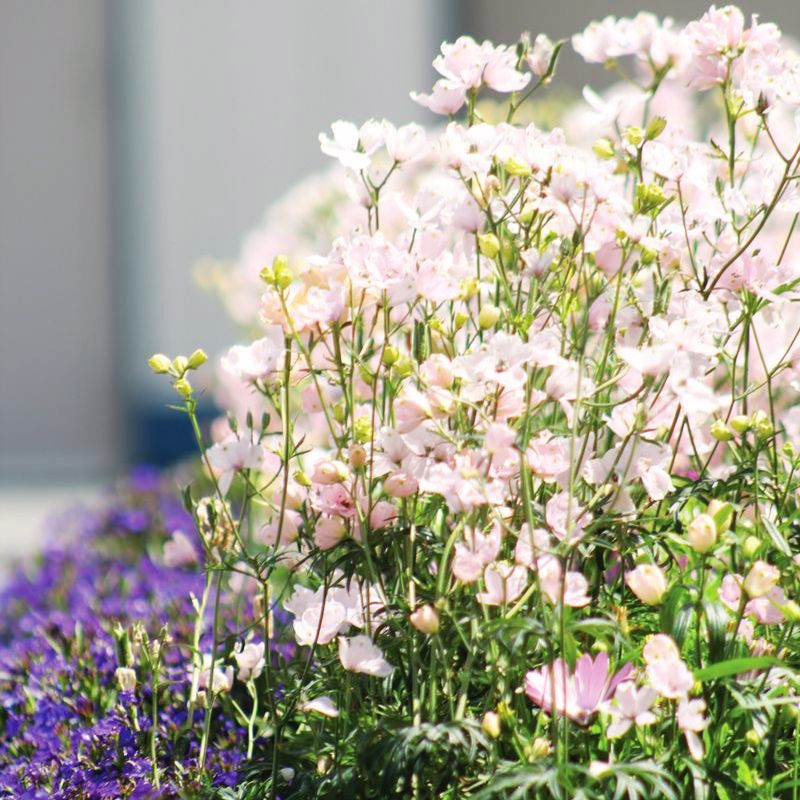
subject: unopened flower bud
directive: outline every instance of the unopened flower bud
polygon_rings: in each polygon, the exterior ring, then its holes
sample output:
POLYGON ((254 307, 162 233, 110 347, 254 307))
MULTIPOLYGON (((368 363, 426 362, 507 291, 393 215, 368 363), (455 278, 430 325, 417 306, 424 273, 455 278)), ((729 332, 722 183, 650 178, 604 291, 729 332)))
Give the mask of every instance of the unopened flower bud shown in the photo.
POLYGON ((797 622, 800 618, 800 604, 794 601, 790 601, 784 605, 781 610, 785 617, 791 622, 797 622))
POLYGON ((604 137, 597 140, 592 147, 593 152, 600 158, 605 159, 612 159, 615 155, 615 149, 613 144, 610 139, 604 137))
POLYGON ((400 354, 398 349, 392 346, 388 346, 384 348, 382 361, 385 366, 390 367, 400 359, 400 354))
POLYGON ((752 416, 752 422, 753 428, 758 436, 761 438, 767 438, 774 433, 774 427, 769 416, 763 410, 757 410, 752 416))
POLYGON ((334 460, 325 460, 316 464, 312 477, 312 481, 319 484, 328 485, 344 482, 349 476, 349 471, 347 465, 340 461, 334 460))
POLYGON ((744 580, 743 587, 748 596, 752 598, 760 597, 768 593, 777 583, 780 577, 780 572, 777 567, 773 566, 762 560, 758 560, 752 566, 748 574, 744 580))
POLYGON ((189 367, 189 361, 187 357, 180 355, 174 358, 172 362, 172 367, 179 375, 183 375, 189 367))
POLYGON ((627 141, 634 146, 638 146, 644 140, 645 132, 640 126, 630 126, 624 130, 624 135, 627 141))
POLYGON ((532 171, 530 166, 526 163, 512 156, 507 159, 506 160, 503 165, 506 172, 510 175, 520 177, 525 177, 530 176, 532 171))
POLYGON ((750 417, 746 415, 735 415, 730 421, 730 426, 736 433, 740 435, 746 432, 750 428, 752 423, 750 417))
POLYGON ((172 362, 166 354, 158 353, 151 356, 148 360, 148 364, 152 371, 157 374, 164 374, 169 372, 172 366, 172 362))
POLYGON ((457 311, 454 317, 454 329, 457 331, 461 329, 466 323, 469 318, 467 314, 462 311, 457 311))
POLYGON ((733 518, 734 509, 730 503, 716 499, 712 499, 709 503, 707 508, 707 512, 714 520, 718 533, 722 533, 730 528, 733 518))
POLYGON ((699 515, 692 520, 687 529, 687 539, 692 548, 697 552, 702 554, 707 552, 713 548, 717 540, 717 528, 714 520, 708 513, 699 515))
POLYGON ((480 252, 488 258, 492 259, 496 256, 500 249, 500 243, 498 237, 493 233, 486 233, 478 236, 478 244, 480 252))
POLYGON ((208 358, 207 354, 201 349, 197 349, 188 357, 188 367, 191 369, 197 369, 205 363, 207 362, 208 358))
POLYGON ((656 139, 663 131, 668 123, 665 118, 660 116, 656 116, 649 121, 645 129, 645 140, 651 140, 656 139))
POLYGON ((748 560, 753 558, 760 549, 762 544, 761 540, 756 537, 751 535, 745 539, 742 545, 742 554, 748 560))
POLYGON ((413 627, 422 633, 429 635, 435 634, 439 631, 440 623, 439 616, 435 608, 430 605, 422 605, 409 615, 409 620, 413 627))
POLYGON ((137 682, 137 677, 134 669, 127 667, 118 667, 115 672, 115 676, 120 690, 127 692, 133 691, 135 689, 137 682))
POLYGON ((532 203, 525 203, 522 208, 517 217, 518 222, 523 225, 527 225, 532 221, 536 211, 536 206, 532 203))
POLYGON ((354 444, 349 447, 348 453, 348 457, 350 464, 354 469, 358 469, 366 463, 367 459, 367 452, 363 445, 359 444, 354 444))
POLYGON ((734 437, 734 433, 722 419, 717 419, 711 424, 710 431, 711 435, 715 440, 723 442, 732 440, 734 437))
POLYGON ((530 754, 533 759, 546 758, 550 753, 552 748, 549 740, 543 737, 536 737, 530 746, 530 754))
POLYGON ((402 472, 392 474, 384 481, 384 490, 388 496, 396 498, 407 498, 414 494, 418 488, 418 481, 412 475, 402 472))
POLYGON ((184 378, 182 378, 174 382, 174 388, 181 396, 185 398, 189 398, 192 394, 193 389, 189 381, 184 378))
POLYGON ((759 746, 762 740, 762 736, 754 729, 752 728, 745 733, 745 739, 748 744, 754 747, 759 746))
POLYGON ((481 722, 481 728, 486 735, 493 739, 499 738, 501 731, 501 723, 499 715, 494 711, 487 711, 484 715, 481 722))
POLYGON ((310 479, 304 471, 300 470, 296 470, 293 474, 294 480, 300 485, 306 487, 310 487, 312 484, 310 479))
POLYGON ((656 564, 641 564, 626 575, 626 583, 633 593, 643 602, 649 605, 656 605, 660 603, 667 588, 667 580, 662 570, 656 564))
POLYGON ((495 326, 500 316, 500 310, 497 306, 491 305, 484 305, 479 312, 478 319, 479 327, 483 330, 489 329, 495 326))

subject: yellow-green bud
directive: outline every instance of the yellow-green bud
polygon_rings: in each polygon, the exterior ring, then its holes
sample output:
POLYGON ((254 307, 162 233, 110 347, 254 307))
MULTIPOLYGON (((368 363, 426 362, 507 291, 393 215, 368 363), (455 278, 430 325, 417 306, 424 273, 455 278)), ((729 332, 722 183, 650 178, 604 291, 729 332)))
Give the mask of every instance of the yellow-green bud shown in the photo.
POLYGON ((172 366, 172 362, 169 357, 161 353, 158 353, 151 356, 148 360, 148 364, 152 371, 157 374, 164 374, 169 372, 172 366))
POLYGON ((188 365, 190 369, 197 369, 205 363, 207 362, 208 358, 207 354, 201 349, 197 349, 188 357, 188 365))
POLYGON ((751 729, 746 732, 745 737, 748 744, 756 748, 761 742, 762 738, 755 729, 751 729))
POLYGON ((392 371, 393 376, 401 378, 407 377, 413 373, 413 362, 411 358, 407 356, 401 356, 393 366, 392 371))
POLYGON ((284 254, 278 254, 274 257, 272 267, 276 272, 281 271, 288 269, 288 257, 284 254))
POLYGON ((311 480, 305 472, 301 470, 296 470, 293 474, 294 481, 302 486, 306 487, 310 487, 312 484, 311 480))
POLYGON ((527 225, 531 222, 536 212, 536 206, 532 203, 525 203, 520 212, 517 218, 520 224, 527 225))
POLYGON ((482 307, 479 313, 478 318, 479 327, 483 330, 489 329, 495 326, 500 317, 500 309, 496 306, 487 304, 482 307))
POLYGON ((656 183, 641 183, 636 186, 636 197, 643 207, 651 208, 660 205, 667 199, 662 186, 656 183))
POLYGON ((746 432, 750 428, 752 423, 750 417, 746 415, 736 415, 730 421, 730 426, 736 433, 740 435, 746 432))
POLYGON ((549 740, 543 737, 538 737, 531 743, 529 751, 531 758, 534 759, 543 758, 549 755, 552 749, 549 740))
POLYGON ((481 728, 486 735, 493 739, 497 739, 501 734, 501 723, 499 715, 494 711, 487 711, 484 715, 481 722, 481 728))
POLYGON ((789 601, 781 609, 786 618, 790 621, 795 622, 800 620, 800 605, 794 601, 789 601))
POLYGON ((513 157, 510 157, 505 161, 503 166, 508 174, 519 177, 525 177, 530 176, 532 171, 529 165, 513 157))
POLYGON ((400 357, 400 354, 398 349, 392 346, 388 346, 384 348, 383 355, 383 363, 388 367, 390 367, 397 362, 400 357))
POLYGON ((174 388, 181 396, 185 398, 189 398, 192 394, 193 389, 189 381, 184 378, 182 378, 174 382, 174 388))
POLYGON ((707 508, 707 512, 714 520, 718 533, 722 533, 730 528, 733 518, 734 509, 730 503, 722 501, 713 498, 709 503, 707 508))
POLYGON ((748 560, 753 558, 757 553, 761 547, 762 541, 755 536, 748 536, 744 541, 742 545, 742 554, 748 560))
POLYGON ((372 422, 370 417, 366 415, 362 415, 356 418, 353 431, 356 441, 362 444, 370 440, 372 433, 372 422))
POLYGON ((660 116, 656 116, 649 121, 645 130, 645 140, 651 140, 656 139, 663 131, 668 123, 665 118, 660 116))
POLYGON ((774 428, 769 416, 763 410, 757 410, 752 416, 752 425, 757 435, 761 438, 766 438, 772 435, 774 431, 774 428))
POLYGON ((497 236, 493 233, 486 233, 478 236, 478 244, 480 252, 488 258, 493 259, 499 251, 500 247, 500 243, 497 236))
POLYGON ((782 451, 784 455, 788 458, 793 459, 796 457, 797 453, 796 449, 792 442, 785 442, 782 447, 782 451))
POLYGON ((344 402, 339 402, 334 405, 332 409, 332 416, 337 422, 341 423, 345 420, 346 416, 346 406, 344 402))
POLYGON ((615 149, 613 144, 610 139, 604 137, 595 141, 592 148, 593 152, 600 158, 608 160, 615 156, 615 149))
POLYGON ((478 280, 475 278, 469 278, 460 282, 459 287, 459 298, 463 300, 467 299, 477 294, 480 288, 478 280))
POLYGON ((710 428, 711 436, 716 440, 722 442, 729 441, 734 438, 734 433, 722 419, 717 419, 712 424, 710 428))
POLYGON ((172 362, 172 366, 176 373, 183 375, 189 367, 189 361, 187 357, 180 355, 174 358, 172 362))
POLYGON ((644 140, 645 132, 640 126, 630 126, 624 130, 624 135, 628 142, 634 146, 638 146, 644 140))
POLYGON ((469 318, 469 317, 466 313, 462 311, 457 311, 454 317, 454 329, 457 331, 461 329, 465 325, 469 318))

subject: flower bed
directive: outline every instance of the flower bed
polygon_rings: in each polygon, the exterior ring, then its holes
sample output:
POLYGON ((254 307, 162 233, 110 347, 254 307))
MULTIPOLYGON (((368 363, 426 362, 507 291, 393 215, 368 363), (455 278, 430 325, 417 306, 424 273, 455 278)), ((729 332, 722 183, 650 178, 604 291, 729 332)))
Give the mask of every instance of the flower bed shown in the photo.
MULTIPOLYGON (((524 36, 514 48, 462 38, 441 48, 433 91, 413 98, 449 121, 442 129, 338 121, 319 141, 339 167, 275 209, 222 281, 226 304, 251 337, 220 358, 216 394, 225 411, 205 439, 198 423, 196 377, 208 356, 152 356, 150 367, 170 380, 201 453, 197 482, 183 491, 184 522, 140 543, 151 551, 125 583, 152 594, 152 609, 133 609, 102 576, 67 623, 70 648, 105 647, 103 678, 72 686, 73 706, 85 710, 88 742, 42 735, 48 773, 88 776, 133 769, 126 791, 240 798, 737 798, 795 797, 800 793, 798 703, 798 520, 800 516, 800 338, 798 246, 800 61, 774 26, 714 7, 686 28, 648 14, 594 23, 570 42, 583 59, 618 71, 625 82, 566 111, 563 130, 519 122, 553 80, 562 42, 524 36), (100 601, 150 623, 127 634, 86 635, 100 601), (128 751, 91 750, 93 737, 122 735, 128 751), (187 573, 157 566, 153 540, 187 573)), ((38 780, 23 777, 38 738, 16 732, 36 728, 36 705, 13 680, 15 702, 3 721, 22 762, 4 767, 25 792, 38 780)), ((73 652, 39 626, 23 645, 39 652, 37 666, 73 652)), ((114 536, 95 537, 105 573, 116 574, 114 536)), ((7 637, 14 653, 19 628, 13 617, 7 637)), ((64 618, 51 598, 40 612, 64 618)))

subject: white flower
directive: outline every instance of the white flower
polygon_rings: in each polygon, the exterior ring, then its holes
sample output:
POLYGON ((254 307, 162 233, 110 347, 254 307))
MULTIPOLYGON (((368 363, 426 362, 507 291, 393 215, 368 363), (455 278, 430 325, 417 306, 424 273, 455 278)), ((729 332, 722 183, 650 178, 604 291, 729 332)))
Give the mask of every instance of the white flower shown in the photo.
POLYGON ((225 440, 208 449, 205 453, 212 468, 217 474, 220 491, 226 494, 237 471, 248 469, 257 469, 276 473, 280 467, 280 458, 260 444, 239 438, 233 434, 225 440))
POLYGON ((259 380, 265 381, 275 376, 282 367, 285 351, 285 341, 282 327, 278 325, 267 325, 267 336, 253 342, 247 346, 241 345, 232 346, 220 360, 220 364, 223 370, 236 377, 247 382, 253 382, 259 380))
POLYGON ((240 645, 233 653, 233 658, 236 660, 238 668, 238 679, 244 682, 257 679, 262 673, 265 663, 265 643, 256 643, 250 642, 243 646, 240 645))
POLYGON ((347 670, 382 678, 390 676, 394 672, 394 667, 386 661, 380 648, 373 643, 369 636, 359 635, 351 638, 339 637, 339 656, 343 667, 347 670))
POLYGON ((332 700, 329 696, 323 695, 308 701, 300 705, 300 710, 308 713, 312 712, 316 712, 331 718, 335 718, 339 716, 340 712, 332 700))

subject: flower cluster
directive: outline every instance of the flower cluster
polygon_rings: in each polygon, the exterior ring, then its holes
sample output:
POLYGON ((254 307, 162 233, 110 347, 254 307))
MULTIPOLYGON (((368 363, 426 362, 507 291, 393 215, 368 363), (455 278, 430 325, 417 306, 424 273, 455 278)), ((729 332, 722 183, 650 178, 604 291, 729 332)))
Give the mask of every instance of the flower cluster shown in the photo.
MULTIPOLYGON (((242 263, 229 277, 226 298, 256 335, 221 357, 218 398, 227 413, 213 425, 209 447, 198 438, 190 359, 155 357, 186 403, 215 492, 194 508, 208 563, 232 575, 258 628, 273 607, 288 611, 306 668, 271 673, 271 771, 253 769, 259 788, 276 796, 276 765, 290 764, 300 778, 295 796, 361 796, 377 767, 384 796, 521 796, 542 790, 555 797, 654 796, 779 796, 795 784, 797 618, 800 404, 800 339, 798 245, 800 138, 795 127, 800 61, 775 28, 729 5, 684 26, 646 14, 594 23, 570 42, 584 60, 618 70, 624 82, 568 111, 563 129, 518 122, 553 81, 562 42, 526 35, 512 48, 463 38, 441 47, 433 90, 411 97, 446 120, 438 130, 381 121, 337 122, 320 139, 322 151, 338 163, 317 197, 292 198, 248 241, 242 263)), ((210 671, 211 695, 227 691, 233 673, 210 671)))
MULTIPOLYGON (((0 633, 0 797, 35 800, 42 798, 101 800, 109 798, 204 798, 217 788, 236 785, 244 761, 248 727, 234 705, 241 692, 230 674, 237 665, 241 687, 257 680, 265 663, 264 642, 237 640, 227 661, 226 696, 213 716, 207 759, 200 765, 202 732, 207 711, 199 704, 193 716, 188 704, 193 679, 186 667, 191 642, 212 648, 210 635, 196 636, 198 612, 193 600, 204 596, 201 552, 196 547, 193 521, 174 498, 171 482, 148 470, 139 470, 103 509, 70 511, 57 519, 54 538, 42 555, 39 566, 12 579, 0 592, 3 611, 0 633)), ((293 646, 272 641, 273 659, 291 655, 293 646)), ((226 600, 226 631, 237 633, 235 616, 226 600)))

